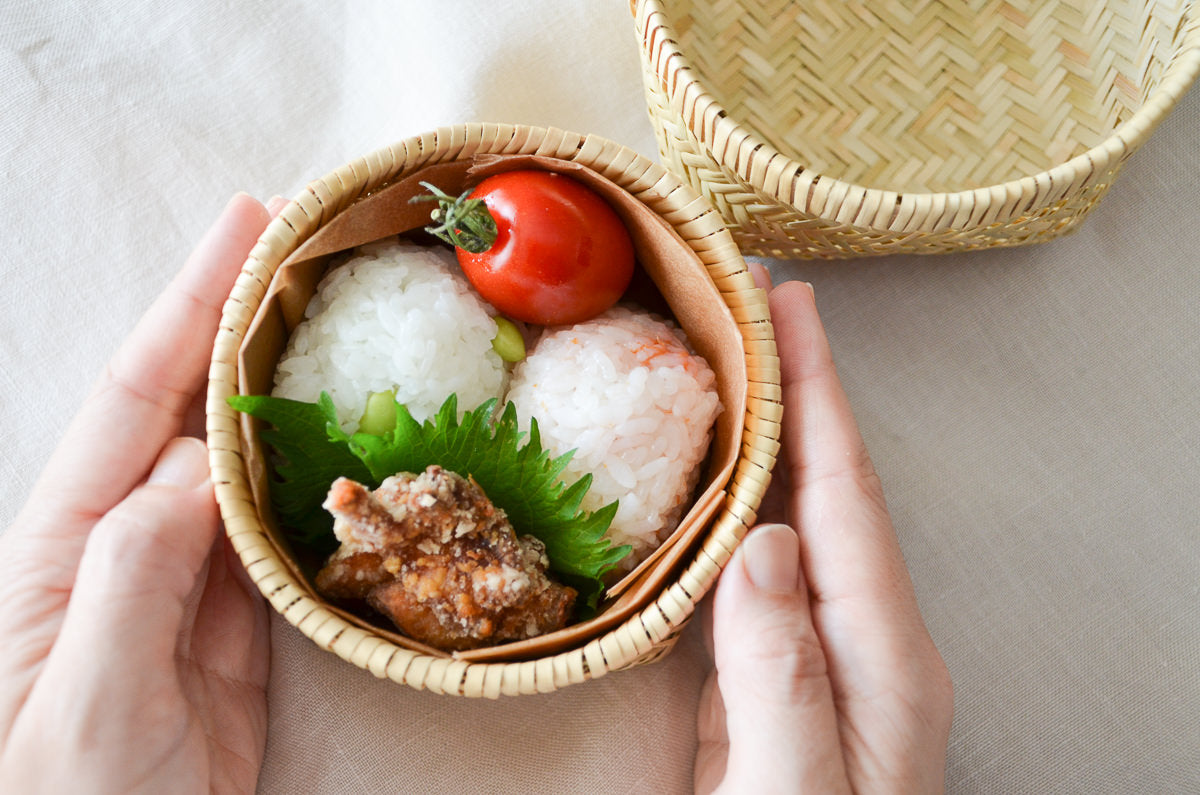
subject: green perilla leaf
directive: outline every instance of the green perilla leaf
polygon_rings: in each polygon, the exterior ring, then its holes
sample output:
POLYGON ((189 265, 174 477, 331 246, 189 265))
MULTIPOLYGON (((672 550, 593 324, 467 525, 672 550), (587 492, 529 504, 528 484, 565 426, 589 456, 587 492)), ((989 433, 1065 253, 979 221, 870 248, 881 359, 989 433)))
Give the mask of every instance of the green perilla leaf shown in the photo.
POLYGON ((602 579, 631 549, 627 546, 614 546, 604 535, 617 511, 616 501, 590 513, 579 508, 592 480, 589 475, 567 486, 560 477, 573 453, 552 458, 542 446, 535 420, 527 434, 519 430, 514 406, 510 404, 495 418, 496 400, 490 400, 459 418, 456 395, 450 395, 433 418, 419 423, 400 402, 396 404, 396 426, 381 434, 359 432, 349 436, 339 427, 333 402, 324 392, 316 405, 266 396, 235 396, 228 400, 233 407, 273 425, 261 435, 280 458, 272 483, 272 501, 283 525, 297 543, 328 549, 333 545, 332 520, 321 507, 333 479, 344 475, 375 489, 385 478, 400 472, 419 473, 432 463, 476 481, 495 505, 504 510, 518 535, 531 534, 545 543, 551 569, 579 591, 581 603, 593 609, 604 586, 602 579))

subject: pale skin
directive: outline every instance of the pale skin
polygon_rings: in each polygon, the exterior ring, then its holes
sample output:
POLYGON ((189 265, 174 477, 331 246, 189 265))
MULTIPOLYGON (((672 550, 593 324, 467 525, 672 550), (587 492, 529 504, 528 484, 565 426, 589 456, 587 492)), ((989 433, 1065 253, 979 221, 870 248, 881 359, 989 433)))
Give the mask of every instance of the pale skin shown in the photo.
POLYGON ((269 220, 269 211, 249 196, 235 196, 176 277, 112 359, 53 454, 16 521, 0 538, 0 737, 0 792, 86 792, 154 793, 182 791, 253 792, 265 743, 268 631, 266 608, 224 539, 208 473, 201 408, 208 362, 223 302, 247 254, 269 220))
MULTIPOLYGON (((266 607, 224 538, 208 475, 202 407, 208 360, 223 302, 246 256, 279 204, 234 196, 178 275, 116 353, 55 451, 16 520, 0 541, 0 792, 254 792, 266 741, 269 652, 266 607)), ((784 465, 778 480, 791 524, 757 527, 734 555, 718 585, 712 610, 716 666, 700 713, 696 776, 697 791, 932 792, 940 789, 952 704, 949 677, 922 621, 878 484, 837 379, 809 288, 790 282, 771 292, 784 376, 784 465)))
MULTIPOLYGON (((943 791, 945 756, 953 709, 952 686, 948 671, 924 624, 876 474, 839 381, 809 285, 789 281, 770 291, 769 298, 781 362, 784 408, 781 460, 761 518, 771 523, 752 529, 722 574, 710 608, 715 669, 704 687, 699 715, 695 786, 697 792, 934 793, 943 791)), ((768 287, 765 271, 759 269, 755 279, 768 287)))

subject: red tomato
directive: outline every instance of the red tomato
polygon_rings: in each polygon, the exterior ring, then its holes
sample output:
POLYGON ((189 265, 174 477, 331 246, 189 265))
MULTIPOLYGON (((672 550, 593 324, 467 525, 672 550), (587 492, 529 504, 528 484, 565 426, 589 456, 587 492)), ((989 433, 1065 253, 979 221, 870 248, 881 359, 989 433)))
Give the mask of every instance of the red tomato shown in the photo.
POLYGON ((601 314, 619 299, 632 279, 634 253, 630 234, 617 214, 598 194, 568 176, 545 171, 523 170, 502 173, 483 180, 469 196, 483 201, 495 221, 498 236, 491 248, 479 254, 456 248, 458 260, 467 278, 484 298, 506 316, 529 323, 551 325, 579 322, 601 314))

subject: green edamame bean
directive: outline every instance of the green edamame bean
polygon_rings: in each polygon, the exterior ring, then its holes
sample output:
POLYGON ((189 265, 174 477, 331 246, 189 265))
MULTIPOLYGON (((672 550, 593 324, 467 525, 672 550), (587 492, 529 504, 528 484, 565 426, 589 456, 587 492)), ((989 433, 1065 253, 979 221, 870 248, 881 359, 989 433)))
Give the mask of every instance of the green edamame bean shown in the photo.
POLYGON ((501 316, 496 316, 495 320, 497 324, 497 333, 492 342, 493 349, 505 361, 511 363, 519 362, 524 358, 526 353, 524 341, 520 331, 513 322, 501 316))
POLYGON ((369 394, 364 411, 359 423, 359 430, 366 433, 381 435, 392 431, 396 424, 396 407, 394 390, 379 392, 373 392, 369 394))

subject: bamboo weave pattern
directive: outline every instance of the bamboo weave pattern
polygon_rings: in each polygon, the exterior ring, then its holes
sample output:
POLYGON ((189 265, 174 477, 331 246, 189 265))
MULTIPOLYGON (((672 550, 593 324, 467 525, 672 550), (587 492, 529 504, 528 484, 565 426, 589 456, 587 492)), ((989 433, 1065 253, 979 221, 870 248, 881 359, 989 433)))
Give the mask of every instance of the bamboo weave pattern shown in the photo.
POLYGON ((320 646, 382 678, 440 693, 488 698, 550 691, 654 660, 668 651, 756 516, 778 451, 781 410, 780 375, 765 293, 757 287, 717 213, 668 171, 626 148, 600 138, 550 129, 494 124, 470 124, 438 129, 371 153, 309 184, 270 224, 250 254, 224 308, 222 322, 215 343, 206 405, 210 467, 227 534, 253 580, 277 611, 320 646), (238 415, 225 400, 238 391, 238 350, 276 269, 291 252, 357 199, 434 163, 468 159, 480 154, 535 154, 580 162, 612 180, 670 222, 701 261, 733 315, 743 338, 749 382, 741 455, 725 492, 722 506, 689 563, 655 600, 621 625, 581 646, 549 657, 521 662, 470 662, 421 654, 398 646, 341 618, 291 574, 258 518, 241 449, 238 415))
POLYGON ((1136 150, 1200 72, 1200 23, 1192 1, 1159 2, 992 0, 901 2, 825 2, 702 0, 634 0, 648 105, 663 161, 714 203, 745 252, 778 256, 845 257, 904 252, 929 253, 1032 242, 1052 238, 1073 228, 1106 192, 1126 158, 1136 150))

